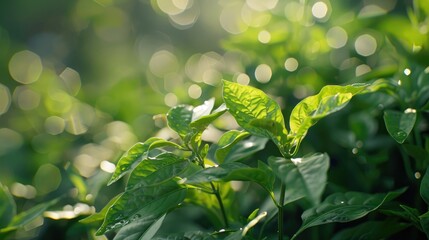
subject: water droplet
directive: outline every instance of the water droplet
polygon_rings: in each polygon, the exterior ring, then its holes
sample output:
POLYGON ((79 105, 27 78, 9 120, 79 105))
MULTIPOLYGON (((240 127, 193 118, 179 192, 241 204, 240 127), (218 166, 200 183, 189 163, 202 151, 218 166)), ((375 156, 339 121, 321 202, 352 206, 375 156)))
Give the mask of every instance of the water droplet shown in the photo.
POLYGON ((408 134, 403 131, 399 131, 395 133, 395 137, 401 138, 405 138, 407 135, 408 134))
POLYGON ((359 152, 357 148, 353 148, 352 151, 353 154, 357 154, 359 152))
POLYGON ((405 69, 404 70, 404 74, 408 76, 411 74, 411 70, 407 68, 405 69))
POLYGON ((400 87, 402 83, 401 80, 398 80, 398 81, 397 83, 400 87))
POLYGON ((346 202, 342 201, 339 203, 343 204, 346 202))
POLYGON ((407 108, 404 112, 406 114, 412 113, 416 113, 416 110, 411 108, 407 108))

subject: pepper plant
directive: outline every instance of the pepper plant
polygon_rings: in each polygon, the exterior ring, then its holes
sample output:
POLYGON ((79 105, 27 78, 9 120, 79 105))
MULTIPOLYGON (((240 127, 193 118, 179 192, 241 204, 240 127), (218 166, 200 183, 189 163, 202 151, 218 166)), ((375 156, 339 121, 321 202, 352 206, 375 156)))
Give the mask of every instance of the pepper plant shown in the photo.
MULTIPOLYGON (((223 80, 223 104, 214 110, 215 100, 211 99, 196 107, 181 105, 172 108, 166 115, 168 126, 177 133, 179 139, 167 140, 155 137, 150 138, 131 147, 119 160, 115 170, 108 184, 114 183, 127 174, 130 174, 124 192, 114 197, 101 211, 81 221, 88 223, 100 222, 97 235, 116 232, 114 239, 269 239, 273 238, 286 239, 284 210, 286 206, 299 200, 303 201, 302 225, 291 238, 295 239, 308 228, 334 222, 347 222, 361 218, 378 209, 385 203, 400 195, 406 189, 401 189, 387 193, 372 194, 357 192, 336 192, 322 200, 325 186, 327 183, 330 160, 327 153, 306 153, 301 155, 300 145, 310 128, 323 118, 344 108, 354 96, 376 91, 383 84, 355 84, 344 86, 331 85, 323 87, 318 94, 305 98, 294 107, 289 118, 289 128, 287 128, 283 114, 279 105, 262 91, 254 87, 242 85, 223 80), (180 208, 188 205, 203 207, 212 226, 204 230, 171 233, 158 232, 168 215, 180 208), (236 210, 235 193, 231 186, 231 181, 248 181, 260 185, 273 207, 260 206, 252 210, 248 217, 243 216, 236 210), (202 141, 202 135, 206 128, 220 117, 227 113, 232 115, 241 128, 224 132, 217 143, 210 144, 202 141), (278 150, 266 159, 255 160, 257 151, 265 151, 267 140, 271 140, 278 150), (277 229, 274 234, 265 227, 277 218, 277 229)), ((385 238, 405 227, 396 221, 388 223, 398 228, 374 233, 385 238)), ((353 236, 353 231, 340 234, 340 239, 353 236)), ((372 224, 382 224, 385 222, 375 222, 372 224)))

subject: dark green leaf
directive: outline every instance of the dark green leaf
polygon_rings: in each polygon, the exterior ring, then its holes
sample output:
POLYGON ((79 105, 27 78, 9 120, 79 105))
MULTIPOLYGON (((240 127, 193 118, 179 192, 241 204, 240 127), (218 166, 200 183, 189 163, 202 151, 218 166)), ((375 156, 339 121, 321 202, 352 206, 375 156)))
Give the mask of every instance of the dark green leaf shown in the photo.
POLYGON ((16 214, 16 205, 14 200, 7 188, 0 183, 0 229, 7 226, 16 214))
POLYGON ((126 190, 130 190, 136 188, 140 188, 146 186, 155 186, 180 175, 181 172, 184 171, 190 162, 174 154, 168 152, 159 155, 153 158, 148 158, 140 162, 140 163, 132 172, 128 181, 127 185, 126 190))
POLYGON ((410 224, 396 222, 394 221, 369 221, 359 225, 355 227, 344 230, 338 233, 334 236, 333 240, 345 240, 343 239, 352 240, 376 239, 389 239, 389 237, 401 231, 410 226, 410 224))
POLYGON ((227 163, 236 161, 241 160, 255 153, 264 149, 266 144, 268 140, 269 139, 260 137, 254 136, 252 136, 244 140, 240 141, 234 145, 224 159, 224 163, 227 163))
POLYGON ((190 124, 192 121, 193 111, 193 107, 188 105, 180 105, 173 107, 167 114, 167 122, 169 127, 179 134, 179 136, 184 140, 187 135, 187 134, 191 132, 190 124))
POLYGON ((290 154, 294 154, 299 146, 300 143, 305 136, 309 128, 318 122, 320 119, 325 117, 344 108, 354 95, 366 92, 369 85, 361 84, 357 85, 340 86, 332 85, 323 87, 317 95, 307 97, 297 104, 293 109, 290 116, 290 127, 291 135, 293 138, 290 148, 290 154))
POLYGON ((246 235, 248 231, 252 228, 264 218, 267 216, 267 212, 262 212, 256 217, 252 220, 248 222, 248 224, 239 230, 228 236, 225 240, 240 240, 246 235))
POLYGON ((205 183, 215 181, 251 181, 256 183, 260 185, 264 188, 269 192, 272 192, 275 178, 267 165, 262 162, 258 162, 258 168, 252 168, 244 164, 236 162, 231 163, 227 163, 220 165, 217 167, 206 168, 189 177, 185 182, 187 184, 194 184, 205 183))
POLYGON ((119 160, 116 167, 115 171, 112 176, 107 185, 109 185, 117 181, 127 173, 134 169, 142 160, 148 157, 148 154, 151 149, 162 147, 173 146, 171 147, 181 148, 180 146, 172 142, 167 141, 163 139, 155 137, 151 137, 143 143, 137 143, 128 150, 119 160))
POLYGON ((247 132, 239 131, 235 130, 231 130, 223 134, 221 138, 219 139, 218 144, 218 148, 215 153, 216 159, 219 164, 223 163, 225 158, 236 144, 244 138, 248 136, 250 134, 247 132))
POLYGON ((429 204, 429 169, 428 167, 421 181, 420 190, 420 194, 423 199, 426 203, 428 206, 429 204))
POLYGON ((193 232, 195 231, 188 231, 184 233, 180 233, 168 234, 169 235, 163 234, 159 236, 155 236, 152 240, 167 240, 165 239, 172 240, 212 240, 219 239, 214 237, 213 237, 211 233, 208 233, 199 231, 193 232))
POLYGON ((141 237, 148 228, 157 221, 157 218, 153 216, 148 216, 150 217, 143 217, 132 222, 127 225, 126 225, 120 229, 116 235, 115 234, 114 240, 137 240, 141 239, 141 237))
POLYGON ((274 100, 270 98, 262 91, 250 86, 246 86, 226 81, 223 81, 223 98, 228 110, 236 120, 239 125, 247 131, 255 135, 270 138, 278 147, 282 152, 284 147, 287 142, 287 131, 284 124, 284 119, 279 105, 274 100))
POLYGON ((399 143, 402 144, 406 139, 412 130, 416 121, 416 111, 413 109, 408 109, 403 112, 396 111, 392 110, 386 110, 384 113, 384 119, 387 130, 392 137, 399 143))
POLYGON ((429 211, 424 214, 420 216, 420 224, 428 239, 429 239, 429 211))
POLYGON ((186 195, 186 189, 180 188, 175 181, 169 181, 160 186, 143 188, 136 188, 125 192, 120 197, 107 211, 104 222, 97 232, 98 235, 120 228, 142 218, 152 217, 156 218, 164 214, 169 210, 175 207, 182 202, 186 195))
POLYGON ((287 187, 286 190, 286 197, 285 202, 288 203, 305 196, 314 205, 320 204, 320 199, 323 193, 327 180, 327 172, 329 168, 329 158, 327 154, 316 153, 312 155, 301 158, 295 158, 290 160, 278 157, 272 157, 268 159, 269 164, 279 179, 284 182, 287 187))
POLYGON ((404 192, 404 188, 393 192, 376 194, 370 194, 357 192, 335 193, 329 196, 318 206, 307 210, 302 214, 303 224, 294 236, 295 237, 306 229, 311 227, 329 223, 340 222, 349 222, 364 217, 369 213, 379 208, 382 204, 395 198, 404 192))

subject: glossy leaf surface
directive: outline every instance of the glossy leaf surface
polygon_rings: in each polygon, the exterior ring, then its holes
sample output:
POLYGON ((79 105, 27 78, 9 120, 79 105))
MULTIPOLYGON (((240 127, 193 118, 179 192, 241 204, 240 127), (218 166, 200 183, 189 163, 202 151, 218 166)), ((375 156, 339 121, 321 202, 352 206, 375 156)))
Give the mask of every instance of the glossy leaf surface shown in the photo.
POLYGON ((384 203, 393 199, 403 193, 406 189, 402 189, 384 194, 383 193, 377 194, 370 194, 358 192, 335 193, 329 196, 319 205, 305 211, 302 215, 303 224, 294 236, 295 237, 306 229, 311 227, 329 223, 340 222, 349 222, 363 217, 380 207, 384 203))
POLYGON ((408 109, 403 112, 396 111, 392 110, 388 110, 384 112, 384 119, 387 130, 392 137, 396 141, 401 144, 404 142, 412 130, 415 124, 416 120, 416 111, 412 109, 408 109))
POLYGON ((278 157, 272 157, 268 159, 269 164, 277 176, 286 186, 285 202, 287 203, 300 198, 305 197, 314 205, 320 204, 320 199, 324 190, 327 180, 327 173, 329 166, 329 158, 327 154, 318 153, 300 158, 295 158, 291 160, 278 157))
POLYGON ((249 135, 249 133, 247 132, 239 131, 235 130, 231 130, 223 134, 221 138, 219 139, 218 143, 218 147, 215 154, 216 159, 218 163, 223 163, 226 157, 230 152, 232 148, 233 147, 240 141, 249 135))
POLYGON ((409 224, 396 222, 392 221, 369 221, 361 224, 355 227, 344 230, 336 234, 332 240, 341 240, 345 239, 350 240, 375 239, 389 239, 390 236, 396 233, 401 231, 410 226, 409 224))
POLYGON ((270 138, 279 148, 282 151, 287 141, 287 131, 284 124, 284 119, 279 105, 274 100, 270 98, 262 91, 250 86, 246 86, 231 82, 223 81, 223 98, 228 110, 234 117, 239 125, 247 131, 255 135, 270 138))

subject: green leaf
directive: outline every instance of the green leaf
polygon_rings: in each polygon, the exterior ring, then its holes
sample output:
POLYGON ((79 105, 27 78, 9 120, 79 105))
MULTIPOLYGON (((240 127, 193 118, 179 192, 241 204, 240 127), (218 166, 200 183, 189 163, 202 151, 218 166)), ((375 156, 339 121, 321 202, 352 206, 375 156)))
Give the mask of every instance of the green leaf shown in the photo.
POLYGON ((0 229, 0 233, 12 231, 25 226, 27 224, 39 217, 42 216, 45 211, 50 207, 58 202, 58 198, 53 200, 49 201, 35 206, 26 211, 22 212, 15 216, 13 218, 9 224, 6 228, 0 229))
POLYGON ((222 164, 217 167, 206 168, 201 170, 188 178, 184 183, 187 184, 195 184, 212 182, 219 181, 251 181, 256 183, 260 185, 269 192, 272 192, 275 179, 275 177, 272 172, 266 164, 260 161, 258 163, 258 168, 252 168, 244 164, 236 162, 222 164))
POLYGON ((140 162, 140 163, 132 172, 127 183, 126 190, 130 190, 136 188, 140 188, 146 186, 153 186, 161 184, 166 181, 178 176, 183 172, 190 163, 190 162, 174 154, 167 152, 152 158, 148 158, 140 162))
POLYGON ((423 199, 426 203, 428 206, 429 204, 429 167, 428 167, 421 181, 420 190, 420 194, 423 199))
POLYGON ((323 87, 317 95, 307 97, 297 104, 293 109, 290 116, 290 128, 291 134, 294 138, 290 147, 289 154, 293 155, 297 150, 300 144, 300 143, 307 133, 308 129, 319 121, 320 119, 325 117, 344 108, 354 95, 361 93, 365 93, 369 91, 369 85, 365 84, 356 84, 352 85, 344 86, 331 85, 323 87))
POLYGON ((102 225, 97 231, 97 235, 120 228, 142 218, 152 217, 156 218, 162 215, 182 202, 186 195, 186 189, 180 188, 175 181, 169 181, 160 186, 153 187, 137 188, 124 192, 120 197, 108 210, 106 214, 105 219, 102 225))
POLYGON ((336 234, 335 235, 332 240, 341 240, 345 239, 350 240, 373 239, 389 239, 389 237, 401 231, 410 226, 410 224, 397 222, 387 220, 389 221, 371 221, 365 222, 355 227, 346 229, 336 234))
POLYGON ((224 159, 224 163, 227 163, 241 160, 254 154, 255 153, 260 151, 264 149, 266 144, 268 140, 269 139, 255 136, 250 136, 250 137, 235 144, 231 149, 224 159))
POLYGON ((213 108, 215 103, 215 99, 213 98, 211 98, 203 103, 203 104, 193 108, 191 122, 193 122, 201 118, 210 114, 213 108))
POLYGON ((250 135, 249 134, 248 132, 239 131, 235 130, 232 130, 227 132, 222 135, 218 142, 218 147, 215 153, 215 155, 216 159, 219 164, 223 163, 226 157, 230 152, 232 148, 233 147, 240 141, 246 137, 250 135))
POLYGON ((123 193, 121 193, 110 200, 100 211, 89 216, 83 219, 82 219, 78 221, 84 224, 90 224, 96 222, 103 221, 109 208, 116 202, 123 193))
POLYGON ((329 156, 326 154, 317 153, 301 158, 294 158, 290 160, 278 157, 270 157, 268 161, 274 172, 280 180, 284 182, 287 187, 285 197, 286 195, 285 203, 289 203, 302 197, 306 197, 314 205, 320 204, 320 199, 323 193, 327 180, 327 172, 329 168, 329 156))
POLYGON ((270 138, 278 147, 282 153, 285 144, 287 143, 287 129, 285 128, 283 115, 279 105, 274 100, 270 98, 262 91, 250 86, 246 86, 223 80, 223 98, 228 110, 236 120, 239 125, 247 131, 255 135, 270 138))
POLYGON ((16 205, 14 200, 12 196, 9 192, 7 188, 0 183, 0 229, 7 226, 11 221, 16 214, 16 205))
POLYGON ((425 213, 419 217, 420 219, 420 224, 422 228, 428 239, 429 239, 429 211, 425 213))
POLYGON ((156 137, 152 137, 147 140, 143 143, 140 142, 131 147, 119 160, 116 167, 115 171, 112 176, 108 183, 110 185, 118 180, 122 177, 127 173, 134 169, 142 160, 148 157, 148 154, 151 149, 170 146, 172 147, 181 148, 180 146, 175 143, 156 137))
POLYGON ((388 193, 370 194, 357 192, 335 193, 329 196, 318 206, 307 210, 302 214, 303 224, 292 239, 296 238, 301 233, 308 228, 329 223, 340 222, 349 222, 364 217, 369 213, 379 208, 382 204, 395 198, 404 192, 405 188, 388 193))
MULTIPOLYGON (((210 123, 211 123, 227 111, 227 109, 225 105, 223 103, 222 105, 210 114, 198 117, 196 120, 194 120, 190 123, 190 127, 196 129, 197 131, 201 131, 205 130, 210 123)), ((194 110, 198 108, 197 106, 194 110)))
POLYGON ((408 109, 403 112, 396 111, 392 110, 386 110, 384 113, 384 119, 387 130, 389 133, 398 143, 402 144, 406 139, 412 130, 415 124, 416 120, 416 111, 413 109, 408 109))
POLYGON ((193 107, 188 105, 180 105, 173 107, 167 114, 167 122, 169 127, 173 130, 178 133, 181 138, 185 140, 186 135, 191 132, 190 124, 192 121, 193 111, 193 107))
POLYGON ((252 228, 264 218, 267 216, 267 212, 262 212, 256 217, 252 220, 248 222, 248 224, 238 231, 237 231, 225 238, 225 240, 239 240, 243 239, 243 238, 251 228, 252 228))
MULTIPOLYGON (((149 217, 143 217, 132 222, 127 225, 123 226, 114 237, 114 240, 135 240, 144 239, 142 238, 141 238, 144 234, 151 226, 152 225, 156 223, 158 219, 156 217, 152 216, 147 216, 149 217)), ((164 214, 161 218, 165 216, 164 214)))
POLYGON ((211 233, 204 232, 198 231, 188 231, 184 233, 183 233, 163 234, 159 236, 155 236, 152 240, 167 240, 165 239, 172 240, 214 240, 219 238, 214 238, 211 233))

